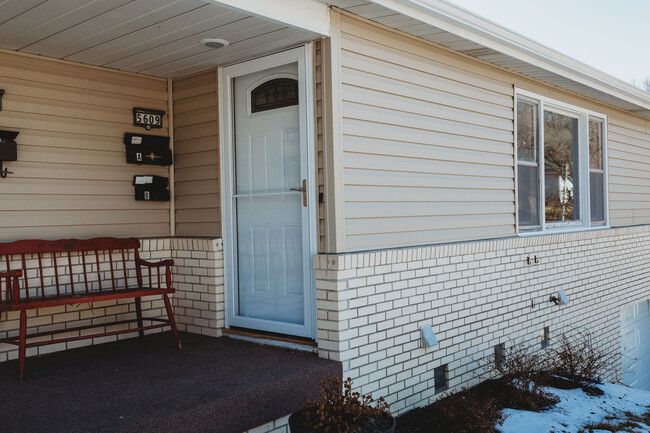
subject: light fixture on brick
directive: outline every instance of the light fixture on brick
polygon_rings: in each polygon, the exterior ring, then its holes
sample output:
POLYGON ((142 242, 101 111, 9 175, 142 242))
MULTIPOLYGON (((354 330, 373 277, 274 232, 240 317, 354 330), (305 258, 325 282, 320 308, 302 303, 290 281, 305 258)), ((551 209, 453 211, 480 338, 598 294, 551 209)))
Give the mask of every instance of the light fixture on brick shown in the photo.
POLYGON ((426 326, 421 328, 421 347, 432 347, 438 345, 438 341, 433 330, 431 326, 426 326))
POLYGON ((553 295, 550 298, 550 302, 552 302, 556 305, 569 305, 570 301, 568 297, 564 291, 560 289, 557 293, 557 296, 553 295))

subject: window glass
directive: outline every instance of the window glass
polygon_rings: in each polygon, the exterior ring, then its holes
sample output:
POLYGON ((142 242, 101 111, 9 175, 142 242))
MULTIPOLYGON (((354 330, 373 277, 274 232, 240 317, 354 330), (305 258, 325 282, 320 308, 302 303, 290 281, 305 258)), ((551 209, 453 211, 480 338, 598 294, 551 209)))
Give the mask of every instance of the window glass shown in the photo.
POLYGON ((537 145, 538 135, 537 131, 538 125, 538 105, 524 100, 519 100, 517 106, 517 157, 519 161, 537 162, 537 145))
POLYGON ((254 113, 286 107, 294 105, 298 105, 299 101, 298 86, 298 80, 289 78, 277 78, 266 82, 253 89, 251 93, 251 112, 254 113))
POLYGON ((576 175, 578 168, 578 119, 550 111, 544 111, 544 169, 545 191, 545 217, 547 223, 577 220, 579 219, 577 201, 578 179, 576 175))
POLYGON ((516 99, 516 170, 517 220, 519 232, 576 229, 607 224, 607 197, 606 122, 605 117, 581 108, 522 91, 516 99))
POLYGON ((517 133, 518 187, 519 226, 524 227, 536 227, 540 226, 539 211, 539 176, 538 153, 538 104, 530 101, 519 99, 517 106, 517 133))
POLYGON ((602 122, 594 120, 589 120, 589 165, 590 169, 596 169, 603 170, 603 139, 602 134, 603 130, 602 126, 602 122))
POLYGON ((589 176, 590 198, 590 218, 593 223, 604 224, 605 220, 604 180, 603 161, 603 122, 596 120, 590 119, 589 124, 589 176))
POLYGON ((538 166, 518 165, 518 189, 519 225, 523 227, 530 226, 539 226, 539 222, 538 179, 538 166))
POLYGON ((604 223, 605 219, 604 208, 605 208, 604 197, 604 174, 601 172, 590 171, 589 177, 590 187, 590 207, 591 221, 595 223, 604 223))

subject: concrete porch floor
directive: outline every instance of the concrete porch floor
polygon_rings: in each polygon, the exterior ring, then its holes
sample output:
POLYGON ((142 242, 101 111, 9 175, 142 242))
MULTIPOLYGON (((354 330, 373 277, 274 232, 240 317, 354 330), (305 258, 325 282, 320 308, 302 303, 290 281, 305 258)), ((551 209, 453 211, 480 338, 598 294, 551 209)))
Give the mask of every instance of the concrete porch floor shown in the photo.
POLYGON ((192 432, 228 432, 239 433, 290 413, 300 408, 308 397, 316 397, 320 380, 333 375, 341 376, 341 363, 320 359, 314 354, 266 346, 225 338, 214 338, 182 333, 183 350, 177 350, 170 332, 137 338, 27 358, 24 383, 17 381, 17 360, 0 364, 0 431, 5 433, 22 432, 159 432, 163 433, 192 432))

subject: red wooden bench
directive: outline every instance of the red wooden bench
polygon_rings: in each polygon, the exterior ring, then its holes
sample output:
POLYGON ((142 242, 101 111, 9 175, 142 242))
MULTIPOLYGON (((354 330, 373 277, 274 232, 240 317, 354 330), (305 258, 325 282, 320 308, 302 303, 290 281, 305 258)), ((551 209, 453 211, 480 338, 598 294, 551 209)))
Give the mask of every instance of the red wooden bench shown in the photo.
POLYGON ((19 346, 19 381, 24 379, 26 348, 138 331, 141 337, 145 330, 170 326, 177 345, 181 346, 168 295, 175 292, 171 279, 171 268, 174 260, 165 260, 153 263, 139 258, 140 241, 135 238, 113 238, 106 237, 84 240, 73 239, 57 240, 24 240, 8 243, 0 243, 0 264, 3 260, 7 269, 0 273, 0 311, 20 311, 19 335, 0 339, 0 343, 11 343, 19 346), (126 298, 135 298, 136 318, 105 323, 27 334, 27 310, 40 308, 98 302, 126 298), (140 297, 151 295, 163 295, 168 318, 143 318, 140 297), (26 342, 28 338, 74 332, 94 328, 131 323, 137 324, 127 329, 100 332, 63 338, 55 338, 45 341, 26 342), (127 267, 127 263, 133 263, 132 268, 127 267), (145 326, 144 320, 152 323, 145 326))

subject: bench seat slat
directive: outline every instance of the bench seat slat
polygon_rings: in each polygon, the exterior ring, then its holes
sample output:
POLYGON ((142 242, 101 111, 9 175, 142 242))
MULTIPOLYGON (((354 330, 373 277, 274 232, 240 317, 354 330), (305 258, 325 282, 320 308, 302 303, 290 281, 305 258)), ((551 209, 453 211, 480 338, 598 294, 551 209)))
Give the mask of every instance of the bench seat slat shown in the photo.
POLYGON ((102 292, 78 293, 76 294, 47 296, 44 298, 31 298, 28 300, 21 300, 20 304, 4 303, 0 303, 0 311, 16 311, 65 305, 71 305, 85 303, 99 302, 109 300, 138 297, 155 295, 160 294, 169 294, 174 293, 175 289, 159 288, 133 288, 129 289, 119 289, 108 292, 102 292))

